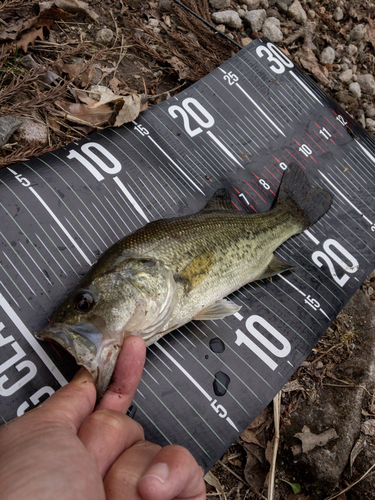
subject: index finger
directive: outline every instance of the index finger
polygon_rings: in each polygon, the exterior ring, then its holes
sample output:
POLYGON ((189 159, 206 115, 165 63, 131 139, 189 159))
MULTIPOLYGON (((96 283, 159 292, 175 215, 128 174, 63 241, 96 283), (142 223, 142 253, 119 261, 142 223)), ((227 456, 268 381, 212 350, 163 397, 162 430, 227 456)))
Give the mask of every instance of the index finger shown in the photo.
POLYGON ((125 338, 115 369, 112 381, 104 394, 97 407, 98 410, 104 409, 115 410, 121 412, 127 412, 135 393, 141 379, 146 353, 146 346, 144 341, 141 337, 135 336, 130 336, 125 338))

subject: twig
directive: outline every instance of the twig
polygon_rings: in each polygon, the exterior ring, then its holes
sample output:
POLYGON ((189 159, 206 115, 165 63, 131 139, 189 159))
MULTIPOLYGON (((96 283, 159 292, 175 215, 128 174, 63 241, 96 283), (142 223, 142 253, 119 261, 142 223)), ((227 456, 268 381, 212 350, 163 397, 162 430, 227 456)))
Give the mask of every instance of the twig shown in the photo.
POLYGON ((325 500, 332 500, 337 497, 351 489, 354 486, 364 479, 371 471, 375 466, 375 462, 360 478, 351 484, 343 490, 338 493, 326 498, 325 500))
POLYGON ((277 455, 280 436, 280 413, 281 397, 282 391, 280 391, 273 400, 274 418, 274 426, 275 430, 273 451, 270 472, 268 488, 268 500, 273 500, 274 495, 275 473, 277 455))

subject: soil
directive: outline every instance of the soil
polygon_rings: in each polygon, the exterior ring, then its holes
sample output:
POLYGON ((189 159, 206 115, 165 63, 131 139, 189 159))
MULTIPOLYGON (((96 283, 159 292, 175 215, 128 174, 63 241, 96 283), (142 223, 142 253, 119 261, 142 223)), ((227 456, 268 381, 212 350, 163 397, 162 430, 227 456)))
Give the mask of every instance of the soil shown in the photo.
MULTIPOLYGON (((124 107, 132 100, 131 109, 135 112, 162 102, 201 78, 237 52, 240 48, 266 32, 265 20, 274 27, 266 33, 297 64, 301 66, 371 134, 375 134, 375 56, 374 4, 369 0, 307 0, 186 0, 185 5, 217 27, 213 30, 172 0, 93 0, 86 3, 78 0, 53 0, 43 3, 32 0, 4 0, 0 6, 0 118, 11 116, 13 121, 0 123, 0 166, 5 166, 63 146, 98 129, 118 124, 123 118, 124 107), (212 14, 230 10, 238 15, 238 28, 229 26, 230 21, 213 23, 212 14), (261 11, 262 22, 256 27, 250 19, 254 10, 261 11), (100 106, 92 107, 102 97, 100 106), (222 30, 228 38, 220 36, 222 30)), ((371 276, 362 286, 355 299, 340 314, 311 354, 284 388, 281 395, 281 439, 276 471, 275 499, 320 500, 337 493, 339 499, 375 498, 374 476, 368 476, 346 492, 340 492, 362 477, 375 460, 375 437, 362 425, 375 417, 375 406, 372 387, 375 277, 371 276), (346 449, 340 440, 332 439, 308 453, 300 452, 301 441, 294 436, 301 431, 303 421, 316 436, 328 429, 328 425, 314 425, 310 415, 327 415, 327 399, 331 402, 339 398, 336 409, 338 435, 348 425, 346 449), (323 474, 321 464, 336 463, 336 469, 323 474), (343 400, 347 402, 346 411, 338 413, 343 400), (347 420, 348 414, 354 415, 352 422, 347 420)), ((207 476, 207 497, 231 500, 267 498, 267 481, 275 434, 273 409, 271 404, 228 450, 207 476)))

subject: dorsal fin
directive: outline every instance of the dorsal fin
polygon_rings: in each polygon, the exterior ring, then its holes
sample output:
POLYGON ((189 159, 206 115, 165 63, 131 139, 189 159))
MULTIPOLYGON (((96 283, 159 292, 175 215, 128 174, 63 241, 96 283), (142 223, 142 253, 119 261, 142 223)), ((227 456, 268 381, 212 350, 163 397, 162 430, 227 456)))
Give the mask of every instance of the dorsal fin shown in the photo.
POLYGON ((207 204, 201 211, 223 210, 228 211, 228 210, 233 211, 237 211, 232 202, 230 196, 229 192, 224 188, 217 190, 207 204))

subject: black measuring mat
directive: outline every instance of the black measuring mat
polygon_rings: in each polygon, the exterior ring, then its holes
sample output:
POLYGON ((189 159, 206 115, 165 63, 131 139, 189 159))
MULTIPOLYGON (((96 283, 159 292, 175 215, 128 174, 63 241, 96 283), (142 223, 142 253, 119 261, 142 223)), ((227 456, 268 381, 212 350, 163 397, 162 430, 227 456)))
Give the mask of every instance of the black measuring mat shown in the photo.
POLYGON ((340 310, 374 268, 375 230, 374 179, 375 141, 272 43, 259 38, 195 85, 146 112, 126 126, 97 133, 57 151, 4 169, 0 172, 1 243, 0 260, 0 415, 4 422, 32 408, 72 377, 77 368, 73 359, 59 348, 36 340, 33 333, 45 325, 57 305, 106 248, 149 221, 192 213, 200 210, 219 187, 228 187, 235 207, 251 213, 268 211, 274 201, 283 172, 292 160, 305 170, 312 185, 332 192, 334 200, 330 211, 314 226, 285 242, 275 254, 295 267, 294 271, 247 285, 230 297, 243 308, 237 314, 218 321, 193 321, 149 347, 143 376, 131 412, 145 428, 147 438, 161 444, 176 443, 186 446, 207 470, 256 416, 268 404, 308 354, 340 310))

